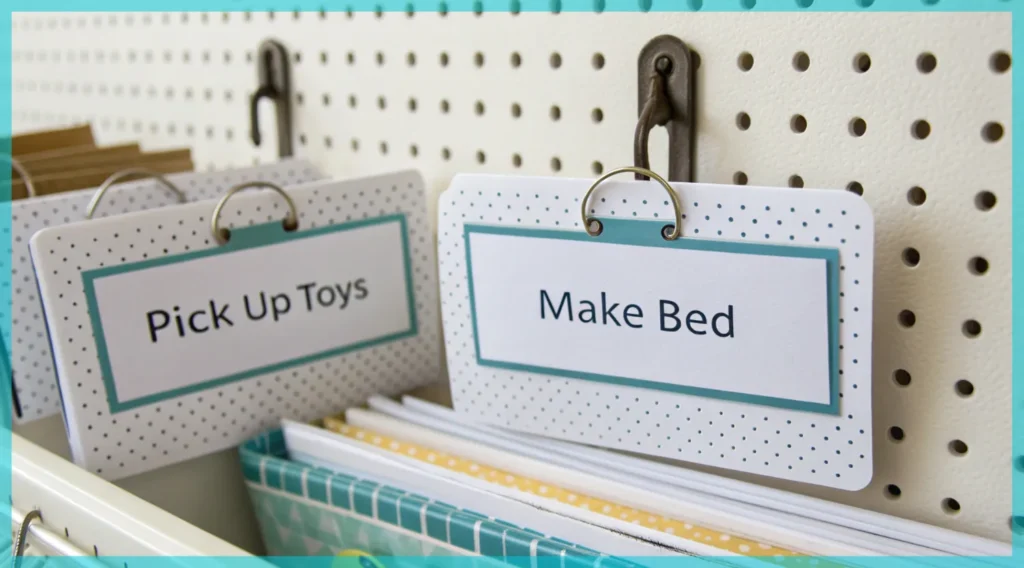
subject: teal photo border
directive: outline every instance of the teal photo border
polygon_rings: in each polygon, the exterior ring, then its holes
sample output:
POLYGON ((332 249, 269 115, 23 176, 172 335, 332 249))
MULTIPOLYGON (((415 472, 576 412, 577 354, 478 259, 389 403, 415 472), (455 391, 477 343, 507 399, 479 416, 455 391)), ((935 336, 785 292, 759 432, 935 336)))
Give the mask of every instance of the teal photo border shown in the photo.
MULTIPOLYGON (((267 0, 260 2, 253 0, 8 0, 0 5, 0 108, 0 154, 10 153, 11 113, 11 25, 13 12, 109 11, 145 11, 178 13, 184 11, 232 12, 251 11, 264 17, 269 10, 277 11, 279 24, 284 26, 291 11, 302 11, 304 18, 313 18, 319 12, 335 13, 350 10, 358 17, 378 12, 387 17, 403 17, 410 6, 416 11, 479 12, 483 17, 492 12, 597 12, 724 12, 737 14, 775 12, 795 15, 823 12, 859 13, 914 12, 1007 12, 1013 20, 1012 54, 1024 53, 1024 33, 1018 19, 1024 12, 1024 0, 815 0, 798 4, 796 0, 576 0, 267 0)), ((993 466, 1012 468, 1011 515, 1013 557, 998 557, 999 564, 1016 565, 1024 554, 1024 481, 1024 372, 1018 364, 1012 367, 1012 454, 1010 462, 993 466)), ((108 565, 137 568, 180 567, 200 568, 267 567, 263 558, 144 557, 106 557, 108 565)), ((1012 211, 1012 265, 1024 266, 1024 247, 1018 246, 1024 231, 1024 201, 1016 191, 1024 185, 1024 168, 1014 168, 1012 175, 1012 202, 1000 201, 1012 211)), ((10 502, 11 490, 11 430, 0 427, 0 496, 10 502)), ((1021 129, 1024 72, 1012 73, 1013 118, 1004 143, 1009 143, 1021 129)), ((9 184, 0 189, 0 254, 10 254, 11 222, 9 184)), ((331 557, 280 557, 271 559, 280 568, 336 568, 331 557)), ((1024 282, 1011 273, 1012 301, 1012 331, 1024 325, 1024 282)), ((681 566, 706 566, 706 559, 686 557, 638 558, 651 568, 677 568, 681 566)), ((79 560, 64 558, 27 557, 22 560, 21 567, 79 568, 79 560)), ((992 562, 991 556, 959 558, 928 558, 928 564, 936 568, 966 568, 980 562, 992 562)), ((11 424, 11 376, 5 373, 0 391, 0 412, 5 424, 11 424)), ((871 567, 888 568, 920 565, 917 558, 870 558, 871 567)), ((560 568, 560 559, 521 559, 513 565, 560 568)), ((4 274, 0 287, 0 301, 10 308, 11 274, 4 274)), ((478 568, 475 560, 454 558, 443 561, 445 568, 478 568)), ((756 558, 729 559, 732 566, 764 568, 763 560, 756 558)), ((423 568, 435 568, 443 564, 436 558, 409 558, 423 568)), ((1024 335, 1012 334, 1012 353, 1024 353, 1024 335)), ((11 533, 0 530, 0 553, 10 552, 11 533)), ((1018 144, 1012 148, 1012 162, 1024 164, 1024 145, 1018 144)), ((775 565, 806 566, 806 559, 780 559, 775 565)), ((864 559, 822 558, 823 561, 864 565, 864 559)), ((0 182, 10 180, 8 168, 0 168, 0 182)), ((0 506, 0 522, 9 522, 9 512, 0 506)), ((10 310, 0 323, 10 331, 10 310)), ((9 554, 2 555, 2 562, 9 562, 9 554)))
POLYGON ((406 216, 401 213, 299 231, 287 231, 281 222, 270 222, 232 230, 230 240, 222 246, 85 271, 81 273, 91 323, 97 348, 97 352, 111 415, 143 406, 289 368, 415 336, 418 331, 418 323, 416 314, 406 216), (95 282, 103 278, 240 252, 279 244, 296 242, 325 235, 396 223, 400 229, 408 311, 410 326, 408 330, 338 347, 301 357, 250 369, 192 385, 130 400, 121 400, 118 396, 109 357, 108 347, 95 294, 95 282))
POLYGON ((668 241, 660 235, 665 222, 600 218, 603 230, 598 238, 580 230, 538 229, 466 223, 463 231, 468 287, 476 361, 480 366, 605 383, 792 410, 834 415, 839 414, 839 271, 840 257, 838 249, 731 241, 685 237, 668 241), (690 250, 720 253, 824 260, 826 264, 826 282, 829 355, 829 403, 825 404, 666 383, 657 381, 586 372, 565 368, 548 367, 488 359, 481 357, 478 320, 476 310, 471 243, 471 234, 485 234, 521 238, 584 242, 594 245, 609 244, 680 250, 690 250))

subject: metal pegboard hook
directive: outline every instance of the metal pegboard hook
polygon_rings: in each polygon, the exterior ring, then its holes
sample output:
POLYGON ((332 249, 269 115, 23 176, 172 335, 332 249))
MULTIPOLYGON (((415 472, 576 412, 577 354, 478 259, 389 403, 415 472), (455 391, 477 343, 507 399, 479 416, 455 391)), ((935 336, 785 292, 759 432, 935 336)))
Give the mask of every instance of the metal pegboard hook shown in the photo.
MULTIPOLYGON (((695 94, 695 58, 686 44, 674 36, 661 35, 648 42, 641 51, 638 61, 638 86, 639 116, 634 139, 634 165, 639 168, 650 169, 648 145, 650 131, 656 126, 666 126, 669 136, 669 157, 668 180, 673 181, 693 181, 694 152, 696 132, 694 124, 695 94)), ((635 179, 642 180, 649 179, 644 175, 638 172, 635 179)))
POLYGON ((291 90, 288 53, 283 45, 273 40, 265 40, 259 46, 256 59, 257 67, 258 85, 250 100, 250 133, 253 144, 260 147, 262 140, 258 117, 258 104, 263 97, 269 99, 275 103, 278 141, 278 157, 292 157, 291 90))
POLYGON ((34 509, 25 515, 15 535, 12 543, 13 565, 16 568, 20 563, 20 557, 23 557, 29 529, 34 521, 41 521, 42 518, 40 510, 34 509))

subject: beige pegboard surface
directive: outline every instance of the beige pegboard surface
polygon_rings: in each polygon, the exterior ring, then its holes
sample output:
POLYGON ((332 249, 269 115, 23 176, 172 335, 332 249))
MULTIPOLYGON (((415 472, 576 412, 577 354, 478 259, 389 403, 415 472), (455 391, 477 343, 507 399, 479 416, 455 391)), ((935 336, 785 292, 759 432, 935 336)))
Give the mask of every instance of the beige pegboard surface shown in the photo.
MULTIPOLYGON (((141 138, 148 147, 192 145, 200 167, 239 165, 272 158, 273 143, 257 151, 248 144, 248 95, 255 87, 254 52, 260 40, 274 36, 292 50, 296 151, 333 175, 361 175, 412 166, 422 170, 429 186, 440 192, 455 172, 473 171, 590 176, 628 162, 636 113, 636 56, 647 39, 662 33, 676 34, 698 51, 698 180, 861 190, 875 213, 877 230, 874 345, 875 477, 868 489, 853 493, 758 481, 993 538, 1009 540, 1010 490, 1010 16, 979 14, 469 14, 275 13, 250 14, 24 14, 14 17, 14 124, 23 129, 90 120, 104 143, 141 138)), ((665 170, 665 136, 654 138, 654 167, 665 170)), ((260 113, 267 136, 272 136, 273 115, 269 106, 260 113)))

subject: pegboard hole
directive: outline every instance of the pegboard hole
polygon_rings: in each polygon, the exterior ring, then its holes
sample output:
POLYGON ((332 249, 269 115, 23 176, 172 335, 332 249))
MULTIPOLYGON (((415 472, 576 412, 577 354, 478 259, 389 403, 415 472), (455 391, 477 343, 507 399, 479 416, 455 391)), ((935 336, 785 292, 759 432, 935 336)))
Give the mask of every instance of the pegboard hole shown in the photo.
POLYGON ((864 73, 868 71, 871 67, 872 62, 870 56, 866 53, 858 53, 854 58, 853 62, 854 70, 859 73, 864 73))
POLYGON ((375 59, 378 66, 383 66, 385 62, 385 56, 383 52, 379 51, 375 53, 375 59))
POLYGON ((522 112, 521 106, 517 103, 513 103, 511 106, 511 114, 514 118, 518 118, 521 116, 522 112))
POLYGON ((418 147, 414 144, 410 146, 410 154, 413 158, 417 157, 419 152, 418 147))
POLYGON ((443 99, 440 103, 440 108, 442 112, 443 113, 447 114, 450 110, 450 105, 448 101, 443 99))
POLYGON ((346 55, 346 60, 349 65, 354 65, 355 63, 355 53, 351 51, 348 51, 346 55))
POLYGON ((791 130, 796 133, 804 133, 807 129, 807 119, 802 115, 798 114, 792 116, 790 123, 791 130))
POLYGON ((916 322, 916 315, 910 310, 902 310, 898 316, 898 320, 901 325, 906 328, 909 328, 914 326, 916 322))
POLYGON ((978 209, 982 211, 989 211, 995 207, 997 200, 995 194, 990 191, 985 190, 978 193, 975 198, 975 204, 978 209))
POLYGON ((552 69, 559 69, 562 64, 562 58, 559 53, 555 52, 550 55, 549 59, 549 63, 552 69))
POLYGON ((446 147, 442 148, 441 153, 443 160, 448 161, 451 159, 452 154, 450 149, 446 147))
POLYGON ((598 176, 602 174, 604 170, 603 164, 598 161, 594 161, 591 165, 591 170, 593 174, 598 176))
POLYGON ((793 188, 804 188, 804 181, 802 177, 798 175, 791 175, 788 181, 789 186, 793 188))
POLYGON ((476 52, 474 55, 474 65, 479 68, 484 66, 485 60, 484 54, 480 52, 476 52))
POLYGON ((518 168, 522 166, 522 158, 520 154, 517 153, 512 155, 512 163, 514 167, 518 168))
POLYGON ((1006 51, 997 51, 991 55, 989 64, 992 71, 998 73, 1005 73, 1011 68, 1012 60, 1011 56, 1006 51))
POLYGON ((920 140, 927 139, 931 132, 931 127, 928 121, 922 119, 914 122, 911 131, 914 138, 920 140))
POLYGON ((976 338, 981 334, 982 330, 981 324, 976 320, 971 319, 966 321, 962 324, 962 331, 965 336, 969 338, 976 338))
POLYGON ((387 155, 388 151, 388 145, 386 142, 382 141, 379 145, 380 153, 383 155, 387 155))
POLYGON ((957 514, 961 509, 961 505, 956 499, 952 498, 945 498, 942 502, 942 507, 945 512, 949 514, 957 514))
POLYGON ((810 63, 810 59, 809 55, 805 52, 800 51, 796 53, 793 58, 792 62, 794 69, 800 72, 804 72, 808 70, 810 63))
POLYGON ((905 265, 909 267, 915 267, 919 265, 921 259, 919 251, 916 248, 910 247, 903 249, 902 258, 905 265))
POLYGON ((418 104, 416 99, 411 97, 408 101, 408 108, 410 112, 415 112, 417 109, 418 104))
POLYGON ((969 380, 961 379, 956 382, 954 386, 955 392, 960 396, 964 398, 970 397, 974 394, 975 390, 973 383, 969 380))
POLYGON ((737 62, 739 67, 742 71, 746 72, 751 70, 754 64, 754 58, 752 54, 748 52, 742 52, 739 56, 737 62))
POLYGON ((553 157, 550 162, 550 164, 552 171, 557 172, 561 171, 562 167, 562 161, 557 157, 553 157))
POLYGON ((510 63, 513 68, 519 68, 522 63, 522 59, 521 55, 517 52, 513 52, 510 57, 510 63))
POLYGON ((387 105, 385 97, 381 96, 379 96, 377 100, 377 105, 380 110, 385 110, 387 105))
POLYGON ((975 275, 983 275, 989 270, 989 262, 983 257, 973 257, 968 264, 969 271, 975 275))
POLYGON ((746 185, 748 182, 748 177, 746 173, 741 171, 737 171, 733 176, 733 180, 736 185, 746 185))
POLYGON ((888 434, 891 441, 898 442, 902 442, 905 438, 905 432, 901 427, 897 426, 889 427, 888 434))
POLYGON ((900 487, 894 484, 888 484, 885 489, 885 493, 886 497, 892 499, 896 499, 900 497, 902 493, 900 487))
POLYGON ((855 117, 850 121, 849 126, 849 130, 851 135, 855 137, 860 137, 865 135, 867 126, 866 122, 863 118, 855 117))
POLYGON ((549 115, 552 121, 556 121, 560 120, 561 116, 561 108, 556 105, 554 105, 550 108, 549 115))
POLYGON ((906 387, 911 384, 912 378, 909 372, 903 369, 897 369, 893 374, 893 380, 898 386, 902 387, 906 387))
POLYGON ((937 66, 937 59, 934 54, 925 52, 919 55, 917 59, 917 67, 920 72, 926 74, 933 72, 937 66))
POLYGON ((913 205, 919 206, 925 203, 927 197, 927 193, 923 188, 915 186, 908 190, 907 197, 908 202, 913 205))
POLYGON ((476 156, 477 163, 483 165, 486 161, 486 156, 484 152, 482 151, 477 151, 476 156))
POLYGON ((602 53, 594 53, 591 59, 591 63, 594 69, 597 70, 603 69, 605 65, 605 59, 602 53))
POLYGON ((737 126, 740 130, 744 131, 749 129, 751 125, 751 120, 750 115, 745 112, 741 112, 737 114, 736 121, 737 126))
POLYGON ((863 186, 860 182, 852 181, 847 186, 847 190, 860 196, 863 196, 864 192, 863 186))
POLYGON ((355 138, 354 137, 351 141, 351 148, 353 152, 357 152, 359 149, 360 143, 359 145, 359 140, 355 138))
POLYGON ((993 143, 1001 140, 1004 134, 1004 128, 999 122, 989 122, 982 128, 982 137, 986 142, 993 143))
POLYGON ((439 64, 443 67, 447 67, 449 63, 450 59, 448 54, 445 52, 441 52, 439 55, 439 64))
POLYGON ((485 111, 485 106, 483 102, 478 100, 474 105, 474 111, 476 115, 480 116, 484 115, 485 111))
POLYGON ((603 111, 599 108, 594 108, 591 113, 591 118, 594 123, 599 123, 603 121, 604 116, 603 111))
POLYGON ((950 453, 956 456, 962 456, 966 455, 968 451, 968 447, 966 443, 961 440, 957 439, 949 442, 948 446, 950 453))
POLYGON ((416 64, 416 56, 414 52, 408 52, 406 56, 406 61, 408 66, 413 68, 416 64))

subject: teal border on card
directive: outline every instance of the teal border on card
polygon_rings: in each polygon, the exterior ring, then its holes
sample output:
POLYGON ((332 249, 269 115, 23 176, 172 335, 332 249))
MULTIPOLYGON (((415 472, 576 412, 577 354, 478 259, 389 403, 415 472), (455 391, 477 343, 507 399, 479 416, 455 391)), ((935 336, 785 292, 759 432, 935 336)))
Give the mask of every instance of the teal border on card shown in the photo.
POLYGON ((414 336, 419 332, 413 286, 411 261, 406 218, 404 214, 395 214, 350 222, 297 232, 286 231, 280 221, 233 229, 228 243, 218 247, 81 272, 90 319, 94 332, 103 381, 112 414, 238 381, 254 376, 275 372, 284 369, 414 336), (101 278, 222 255, 335 233, 397 222, 400 227, 410 326, 407 330, 293 359, 240 372, 184 387, 126 401, 118 398, 105 337, 95 295, 94 282, 101 278))
POLYGON ((839 250, 834 248, 759 244, 685 237, 670 241, 660 237, 664 222, 602 218, 603 231, 598 239, 580 230, 534 229, 465 223, 463 235, 465 246, 468 286, 476 359, 478 365, 517 371, 544 374, 732 401, 794 410, 839 415, 839 250), (480 355, 479 334, 476 310, 470 235, 475 233, 538 239, 566 240, 599 244, 609 244, 691 250, 737 254, 825 260, 829 327, 829 403, 825 404, 696 387, 669 384, 661 382, 509 362, 485 359, 480 355))

